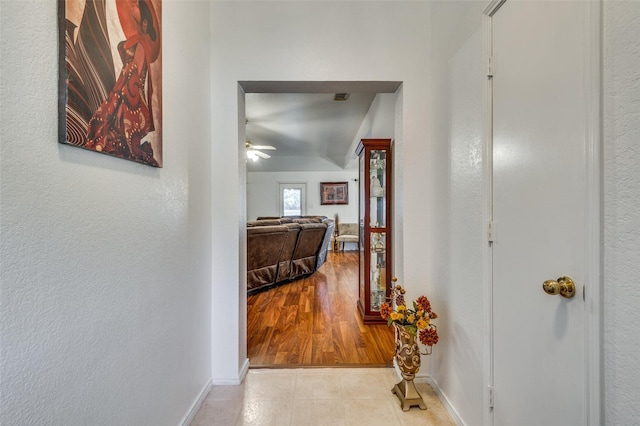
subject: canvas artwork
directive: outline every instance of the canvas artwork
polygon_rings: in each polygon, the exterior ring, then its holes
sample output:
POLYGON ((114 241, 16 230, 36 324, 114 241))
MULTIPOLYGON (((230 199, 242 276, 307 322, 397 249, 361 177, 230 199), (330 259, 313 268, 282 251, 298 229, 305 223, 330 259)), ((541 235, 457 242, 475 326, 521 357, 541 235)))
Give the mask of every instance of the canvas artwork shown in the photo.
POLYGON ((331 205, 348 204, 348 182, 321 182, 321 205, 331 205))
POLYGON ((59 126, 59 142, 156 167, 162 167, 162 85, 161 0, 59 0, 60 49, 59 126))

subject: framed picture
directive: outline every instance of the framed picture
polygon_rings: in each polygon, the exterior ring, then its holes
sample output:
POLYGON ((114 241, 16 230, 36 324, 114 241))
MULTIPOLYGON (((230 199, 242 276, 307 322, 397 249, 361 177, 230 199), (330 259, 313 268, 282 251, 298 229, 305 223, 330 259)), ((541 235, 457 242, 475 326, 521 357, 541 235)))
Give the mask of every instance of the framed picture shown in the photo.
POLYGON ((321 204, 325 205, 348 204, 348 182, 321 182, 321 204))
POLYGON ((161 0, 58 0, 59 37, 59 142, 156 167, 162 167, 162 30, 161 26, 162 8, 161 0))

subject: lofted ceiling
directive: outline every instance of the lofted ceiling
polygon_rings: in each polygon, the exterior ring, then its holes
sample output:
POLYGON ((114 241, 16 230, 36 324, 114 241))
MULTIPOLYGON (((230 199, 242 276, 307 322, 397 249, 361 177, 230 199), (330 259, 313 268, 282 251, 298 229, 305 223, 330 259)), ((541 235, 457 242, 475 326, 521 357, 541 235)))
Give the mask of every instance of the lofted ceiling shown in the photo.
POLYGON ((350 162, 352 146, 362 123, 377 93, 394 93, 399 86, 398 82, 241 82, 245 95, 246 139, 251 141, 253 145, 272 145, 276 150, 263 151, 272 158, 246 162, 248 171, 321 171, 341 170, 355 166, 355 162, 350 162), (334 100, 335 93, 349 93, 346 100, 334 100))

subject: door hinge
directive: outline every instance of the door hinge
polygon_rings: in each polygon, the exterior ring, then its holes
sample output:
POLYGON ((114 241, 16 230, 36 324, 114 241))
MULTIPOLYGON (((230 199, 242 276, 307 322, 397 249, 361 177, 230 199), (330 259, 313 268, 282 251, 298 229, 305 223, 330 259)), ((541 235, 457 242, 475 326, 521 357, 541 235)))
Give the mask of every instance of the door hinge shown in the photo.
POLYGON ((487 76, 488 78, 492 78, 494 74, 493 56, 491 55, 488 56, 487 65, 487 76))
POLYGON ((487 239, 489 243, 490 243, 494 242, 494 238, 495 228, 494 223, 491 219, 490 221, 488 221, 487 235, 487 239))
POLYGON ((489 408, 494 408, 494 401, 493 390, 493 386, 491 385, 488 386, 489 394, 489 408))

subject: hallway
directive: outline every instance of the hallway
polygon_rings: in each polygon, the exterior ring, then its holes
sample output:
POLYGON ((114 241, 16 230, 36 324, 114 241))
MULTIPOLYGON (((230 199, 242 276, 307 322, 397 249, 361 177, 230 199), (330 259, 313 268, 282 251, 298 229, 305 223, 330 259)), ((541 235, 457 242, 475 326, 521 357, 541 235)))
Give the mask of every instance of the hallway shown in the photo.
POLYGON ((399 399, 389 391, 400 380, 392 368, 325 368, 321 369, 251 369, 242 385, 236 386, 213 386, 190 426, 234 425, 285 426, 354 425, 387 426, 391 425, 408 426, 440 426, 455 425, 435 393, 427 383, 419 380, 415 382, 427 406, 427 411, 415 407, 406 412, 401 411, 399 399))
MULTIPOLYGON (((491 51, 486 9, 502 1, 151 1, 162 6, 162 73, 154 73, 153 85, 162 88, 163 102, 152 106, 162 125, 164 168, 156 168, 60 143, 64 138, 65 66, 61 53, 77 44, 77 30, 63 20, 67 2, 0 1, 0 300, 0 424, 117 425, 174 426, 194 417, 211 384, 241 383, 247 369, 247 334, 244 241, 248 190, 258 194, 275 210, 277 189, 247 186, 244 84, 295 82, 325 83, 340 93, 344 83, 400 82, 389 128, 385 108, 375 109, 353 134, 394 139, 393 271, 412 295, 426 294, 434 305, 440 339, 420 373, 428 373, 461 424, 488 426, 494 423, 488 401, 494 395, 498 411, 504 394, 537 411, 519 426, 549 424, 537 420, 552 409, 524 397, 525 393, 561 404, 555 412, 564 413, 565 395, 537 374, 538 353, 552 354, 546 342, 567 337, 566 328, 579 326, 590 341, 568 360, 591 355, 580 379, 588 391, 571 393, 589 399, 577 424, 640 425, 640 332, 640 143, 640 1, 509 1, 504 4, 537 5, 544 16, 519 28, 562 41, 574 40, 583 47, 566 51, 568 56, 580 56, 578 74, 543 56, 548 44, 506 33, 505 44, 532 42, 541 53, 527 57, 543 65, 538 77, 574 76, 567 85, 544 84, 554 92, 550 108, 589 90, 589 100, 572 108, 585 116, 571 121, 583 129, 579 134, 556 131, 561 140, 543 153, 551 159, 577 159, 563 151, 566 142, 590 141, 577 158, 594 170, 588 175, 567 165, 534 167, 529 149, 498 149, 494 163, 488 87, 505 75, 499 47, 491 51), (547 216, 586 215, 594 225, 581 227, 580 235, 557 235, 547 226, 536 236, 548 239, 550 248, 567 245, 600 253, 584 267, 555 258, 532 276, 530 258, 548 257, 552 250, 531 250, 516 263, 504 262, 504 286, 493 287, 493 247, 509 248, 503 242, 529 234, 539 209, 547 216), (558 171, 590 188, 588 201, 575 201, 588 192, 579 190, 559 203, 516 203, 529 193, 539 195, 556 185, 540 185, 527 171, 558 171), (516 342, 494 339, 494 325, 509 333, 544 318, 556 328, 516 342), (573 32, 550 26, 552 5, 585 6, 572 21, 585 27, 573 32), (573 274, 580 294, 570 300, 543 293, 542 282, 573 274), (493 195, 516 205, 509 225, 491 205, 493 195), (517 309, 529 301, 557 308, 551 315, 517 309), (494 194, 491 172, 503 173, 510 190, 494 194), (580 305, 591 316, 583 326, 564 314, 580 305), (526 384, 515 393, 493 379, 526 384), (528 354, 525 361, 506 352, 512 346, 528 354), (494 316, 494 293, 504 300, 499 315, 494 316), (532 292, 522 298, 510 290, 510 285, 532 292), (530 376, 522 382, 510 370, 530 376)), ((346 206, 322 205, 315 182, 342 182, 341 157, 327 150, 312 169, 314 194, 307 200, 310 213, 328 215, 356 204, 352 196, 346 206)), ((534 71, 519 61, 502 92, 537 101, 543 94, 517 76, 534 71)), ((516 119, 550 131, 557 126, 504 106, 516 118, 502 121, 512 142, 529 136, 513 127, 516 119)), ((90 2, 110 24, 96 27, 113 35, 113 48, 124 39, 109 1, 90 2)), ((302 173, 274 175, 267 171, 254 174, 251 181, 295 182, 302 173)), ((346 425, 359 413, 341 395, 336 409, 346 425)), ((250 392, 255 375, 284 373, 291 365, 268 371, 250 369, 248 381, 235 392, 250 392)), ((247 400, 227 401, 234 425, 241 417, 247 400)), ((289 399, 284 423, 296 421, 299 396, 289 399)), ((309 367, 295 374, 332 373, 309 367)), ((276 358, 279 350, 269 345, 263 354, 276 358)), ((211 398, 234 391, 214 387, 211 398)), ((385 399, 396 404, 384 378, 385 399)), ((104 101, 92 92, 94 110, 104 101)), ((547 106, 532 105, 532 112, 547 112, 547 106)), ((294 378, 291 389, 310 381, 294 378)), ((327 400, 315 398, 303 402, 323 405, 327 400)), ((411 413, 394 413, 394 419, 413 417, 411 413)), ((568 249, 581 264, 587 257, 568 249)), ((339 211, 343 223, 357 220, 339 211)), ((363 398, 377 392, 368 383, 363 398)), ((322 418, 307 406, 308 418, 322 418)), ((300 355, 311 346, 301 340, 300 355)), ((281 162, 296 164, 294 155, 281 162)))

